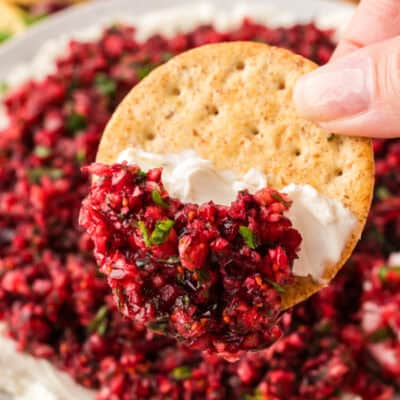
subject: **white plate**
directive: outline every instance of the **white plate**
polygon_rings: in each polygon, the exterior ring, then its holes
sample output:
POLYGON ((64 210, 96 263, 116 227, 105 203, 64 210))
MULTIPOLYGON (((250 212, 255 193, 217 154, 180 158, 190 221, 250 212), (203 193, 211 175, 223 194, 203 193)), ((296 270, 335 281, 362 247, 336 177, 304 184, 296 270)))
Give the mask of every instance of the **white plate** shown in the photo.
MULTIPOLYGON (((91 26, 123 18, 133 21, 145 14, 152 13, 149 23, 153 25, 153 30, 162 27, 164 18, 172 19, 183 30, 190 26, 189 15, 198 22, 209 22, 210 17, 225 16, 225 22, 241 14, 247 13, 261 22, 270 23, 271 17, 278 25, 293 22, 305 22, 316 18, 324 26, 343 24, 347 22, 353 10, 353 6, 346 3, 324 0, 231 0, 197 1, 189 3, 185 0, 99 0, 94 2, 73 7, 52 16, 0 47, 0 81, 6 80, 17 66, 23 63, 29 65, 40 48, 48 41, 65 35, 69 37, 82 30, 86 30, 91 26)), ((220 26, 224 26, 223 20, 220 26)))

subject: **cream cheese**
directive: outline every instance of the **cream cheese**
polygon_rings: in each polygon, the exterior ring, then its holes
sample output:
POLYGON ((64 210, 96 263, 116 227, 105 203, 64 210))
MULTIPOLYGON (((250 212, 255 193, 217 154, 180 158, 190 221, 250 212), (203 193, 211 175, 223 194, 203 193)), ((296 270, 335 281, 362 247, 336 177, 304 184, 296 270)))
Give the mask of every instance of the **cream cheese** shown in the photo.
POLYGON ((0 368, 1 372, 0 377, 0 397, 4 393, 13 397, 6 397, 7 399, 20 400, 94 400, 95 396, 95 392, 87 389, 75 382, 69 375, 56 369, 52 364, 45 360, 39 359, 23 353, 16 351, 14 341, 3 336, 4 324, 0 323, 0 368))
MULTIPOLYGON (((293 200, 293 204, 287 215, 291 220, 294 226, 301 234, 303 238, 298 258, 294 264, 293 271, 296 276, 311 276, 315 281, 324 283, 323 278, 326 265, 339 261, 343 249, 356 223, 356 219, 348 209, 343 206, 339 201, 326 198, 309 185, 300 185, 290 184, 281 190, 293 200)), ((211 162, 200 157, 193 151, 187 150, 180 153, 164 155, 156 154, 134 149, 129 147, 118 156, 117 162, 125 161, 131 164, 138 164, 142 169, 146 170, 159 167, 163 168, 163 182, 170 195, 179 199, 184 202, 203 203, 211 200, 219 204, 228 205, 236 198, 238 191, 246 189, 253 193, 267 186, 267 178, 262 172, 251 168, 243 177, 237 177, 233 171, 217 171, 211 162)))

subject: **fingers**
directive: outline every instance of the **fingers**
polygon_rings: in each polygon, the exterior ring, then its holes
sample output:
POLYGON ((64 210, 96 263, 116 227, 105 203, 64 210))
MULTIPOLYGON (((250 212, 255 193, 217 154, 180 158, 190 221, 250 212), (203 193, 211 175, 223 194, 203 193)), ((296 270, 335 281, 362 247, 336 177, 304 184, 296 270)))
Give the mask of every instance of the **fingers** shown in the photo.
POLYGON ((294 91, 294 101, 300 114, 319 123, 325 128, 337 133, 375 137, 400 137, 400 36, 390 40, 357 50, 324 66, 299 80, 294 91))
POLYGON ((332 60, 349 53, 359 48, 392 38, 400 34, 400 0, 363 0, 359 6, 333 56, 332 60))

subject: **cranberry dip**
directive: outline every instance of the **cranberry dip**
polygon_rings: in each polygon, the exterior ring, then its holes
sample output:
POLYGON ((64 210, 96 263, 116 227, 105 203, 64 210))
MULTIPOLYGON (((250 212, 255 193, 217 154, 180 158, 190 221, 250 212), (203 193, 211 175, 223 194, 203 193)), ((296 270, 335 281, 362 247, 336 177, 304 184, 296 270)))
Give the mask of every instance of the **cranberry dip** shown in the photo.
POLYGON ((326 199, 310 186, 290 185, 283 189, 297 200, 294 207, 289 196, 266 187, 266 177, 259 171, 252 169, 239 180, 232 171, 218 172, 210 161, 202 159, 192 151, 163 156, 127 148, 118 158, 121 163, 110 166, 95 164, 85 170, 96 176, 90 193, 82 205, 80 222, 95 243, 95 255, 101 270, 107 277, 120 311, 128 317, 154 331, 174 337, 191 347, 218 353, 229 359, 235 359, 240 351, 257 350, 267 347, 282 335, 280 319, 282 308, 281 295, 292 282, 293 274, 308 275, 321 280, 326 259, 336 262, 355 223, 354 215, 339 202, 326 199), (306 233, 303 238, 289 220, 289 214, 306 233), (134 165, 135 159, 141 167, 134 165), (211 195, 213 201, 206 201, 211 195))

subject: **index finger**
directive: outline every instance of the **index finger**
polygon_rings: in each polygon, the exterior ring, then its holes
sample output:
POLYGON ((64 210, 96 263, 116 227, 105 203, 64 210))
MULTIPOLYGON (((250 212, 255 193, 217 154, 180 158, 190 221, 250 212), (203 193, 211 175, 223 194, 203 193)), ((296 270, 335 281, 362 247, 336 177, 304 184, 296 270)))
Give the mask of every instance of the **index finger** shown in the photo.
POLYGON ((345 33, 331 59, 340 57, 357 49, 400 35, 400 0, 362 0, 345 33))

